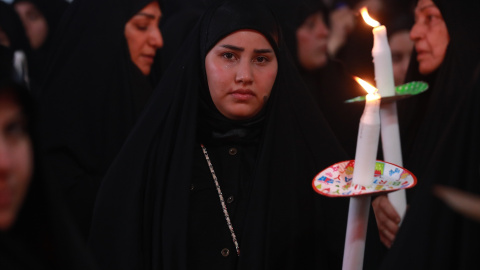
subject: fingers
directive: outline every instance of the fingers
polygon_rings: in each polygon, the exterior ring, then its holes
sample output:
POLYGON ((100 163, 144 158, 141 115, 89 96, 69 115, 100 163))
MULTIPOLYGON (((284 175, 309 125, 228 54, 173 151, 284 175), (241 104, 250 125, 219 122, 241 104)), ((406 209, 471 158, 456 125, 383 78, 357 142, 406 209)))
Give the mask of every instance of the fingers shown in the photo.
POLYGON ((386 195, 381 195, 372 202, 372 206, 374 210, 377 226, 379 231, 380 239, 385 246, 390 247, 392 244, 398 231, 401 219, 397 212, 391 204, 386 195))

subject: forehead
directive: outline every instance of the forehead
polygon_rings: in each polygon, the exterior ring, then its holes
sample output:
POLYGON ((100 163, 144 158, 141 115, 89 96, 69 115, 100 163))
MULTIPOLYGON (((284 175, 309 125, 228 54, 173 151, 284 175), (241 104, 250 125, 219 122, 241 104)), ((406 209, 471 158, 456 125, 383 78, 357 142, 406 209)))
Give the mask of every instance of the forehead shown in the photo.
POLYGON ((243 29, 231 33, 223 38, 217 42, 216 46, 220 46, 225 44, 236 45, 240 45, 243 47, 247 48, 251 47, 256 48, 262 47, 263 48, 272 48, 272 47, 266 37, 258 31, 249 29, 243 29))
POLYGON ((415 11, 418 12, 422 11, 430 7, 435 7, 436 9, 436 6, 434 2, 430 0, 419 0, 416 7, 415 11))

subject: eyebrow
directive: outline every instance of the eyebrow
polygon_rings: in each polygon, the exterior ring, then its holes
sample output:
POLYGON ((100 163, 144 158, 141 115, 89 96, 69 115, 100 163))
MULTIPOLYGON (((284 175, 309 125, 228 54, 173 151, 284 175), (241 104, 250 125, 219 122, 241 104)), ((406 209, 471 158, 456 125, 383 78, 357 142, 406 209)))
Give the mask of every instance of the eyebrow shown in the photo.
MULTIPOLYGON (((246 49, 232 45, 224 44, 226 45, 221 45, 221 47, 229 49, 236 51, 240 51, 242 52, 246 49)), ((273 50, 271 49, 254 49, 254 52, 257 53, 273 53, 273 50)))
POLYGON ((141 12, 138 13, 134 16, 145 16, 151 19, 155 19, 156 18, 155 15, 147 13, 141 12))
POLYGON ((431 7, 437 7, 433 4, 428 4, 430 5, 423 6, 418 8, 418 11, 422 11, 431 7))

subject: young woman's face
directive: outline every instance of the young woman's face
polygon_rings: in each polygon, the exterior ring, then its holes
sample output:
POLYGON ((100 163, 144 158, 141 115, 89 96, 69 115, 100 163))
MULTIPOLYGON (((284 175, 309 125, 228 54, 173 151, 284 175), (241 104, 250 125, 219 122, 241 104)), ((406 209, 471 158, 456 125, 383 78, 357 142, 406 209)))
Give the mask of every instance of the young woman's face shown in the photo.
POLYGON ((153 1, 135 15, 126 23, 124 31, 125 37, 126 38, 132 62, 139 68, 144 75, 149 75, 157 50, 163 46, 163 39, 159 27, 159 22, 162 14, 161 13, 159 5, 157 1, 153 1))
POLYGON ((410 38, 414 41, 417 54, 417 60, 419 63, 419 69, 420 73, 426 75, 431 73, 439 67, 443 61, 449 41, 449 36, 446 24, 438 7, 430 0, 419 0, 415 10, 415 23, 410 33, 410 38))
POLYGON ((30 2, 24 1, 20 1, 22 2, 15 3, 14 7, 20 18, 22 22, 29 40, 30 45, 34 50, 40 48, 44 43, 47 37, 48 33, 48 25, 46 19, 42 13, 30 2))
POLYGON ((206 56, 205 61, 206 72, 210 94, 217 109, 226 117, 233 120, 242 120, 251 118, 259 113, 265 104, 270 94, 277 75, 278 65, 277 59, 273 48, 264 36, 258 32, 251 30, 241 30, 233 33, 220 40, 209 52, 206 56))
POLYGON ((394 77, 395 85, 400 85, 404 83, 405 78, 414 44, 410 39, 408 30, 403 30, 395 33, 389 38, 389 42, 391 50, 392 57, 392 61, 394 77))
POLYGON ((32 151, 31 142, 26 129, 26 121, 21 109, 12 96, 8 94, 1 94, 0 97, 0 231, 8 230, 13 224, 20 209, 28 188, 33 170, 32 151))
POLYGON ((307 70, 312 70, 324 66, 327 62, 327 44, 329 31, 324 21, 323 15, 320 11, 309 16, 300 27, 296 30, 297 46, 297 51, 298 59, 303 68, 307 70))

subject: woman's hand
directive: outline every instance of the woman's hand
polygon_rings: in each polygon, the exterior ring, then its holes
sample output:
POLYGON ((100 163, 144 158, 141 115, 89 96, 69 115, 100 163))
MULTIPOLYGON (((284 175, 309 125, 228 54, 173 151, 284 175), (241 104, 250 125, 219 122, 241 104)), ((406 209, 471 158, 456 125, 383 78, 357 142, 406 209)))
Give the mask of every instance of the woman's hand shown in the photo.
POLYGON ((372 205, 374 211, 380 238, 381 242, 386 246, 390 248, 393 242, 398 231, 401 218, 394 208, 388 199, 387 195, 381 195, 373 200, 372 205))

